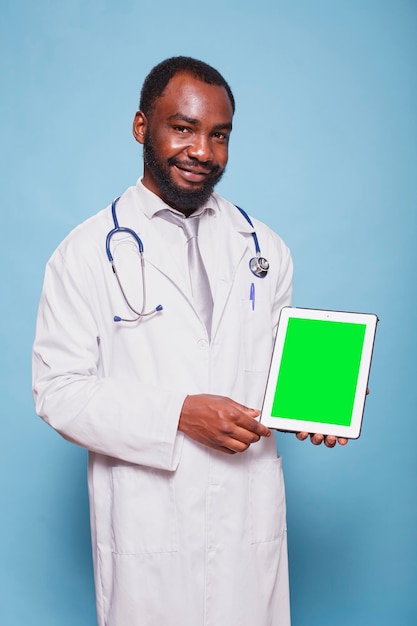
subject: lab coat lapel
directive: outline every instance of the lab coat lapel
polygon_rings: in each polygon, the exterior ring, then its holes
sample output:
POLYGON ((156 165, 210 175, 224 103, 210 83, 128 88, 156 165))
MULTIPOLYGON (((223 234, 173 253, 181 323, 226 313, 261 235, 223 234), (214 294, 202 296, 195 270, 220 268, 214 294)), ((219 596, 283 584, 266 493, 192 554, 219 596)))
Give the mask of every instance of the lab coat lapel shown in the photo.
POLYGON ((242 261, 246 251, 252 240, 251 233, 253 230, 245 221, 231 204, 227 213, 223 220, 218 234, 219 244, 218 248, 219 258, 214 304, 212 328, 212 338, 214 339, 222 319, 225 307, 236 278, 237 268, 242 261))
POLYGON ((131 228, 138 234, 143 243, 145 263, 152 265, 174 283, 185 296, 189 295, 189 287, 187 277, 183 275, 183 270, 180 264, 177 260, 177 255, 171 253, 169 242, 166 241, 157 227, 157 218, 149 218, 142 212, 135 198, 130 203, 126 202, 122 204, 121 213, 122 217, 119 221, 123 223, 131 224, 131 228))
MULTIPOLYGON (((246 251, 252 242, 252 235, 253 229, 247 224, 234 207, 230 207, 231 216, 228 209, 228 215, 222 219, 218 234, 218 244, 217 251, 219 258, 214 295, 214 303, 211 334, 212 340, 222 320, 223 313, 235 280, 237 268, 242 261, 246 251)), ((183 273, 182 268, 176 259, 176 255, 171 253, 163 238, 155 227, 153 220, 146 220, 143 229, 143 237, 148 243, 145 253, 146 262, 153 265, 178 287, 184 297, 194 306, 191 295, 187 277, 183 273)))
POLYGON ((147 246, 145 256, 146 262, 152 265, 162 273, 172 282, 176 285, 183 295, 189 299, 191 295, 187 276, 184 275, 183 268, 179 262, 176 254, 172 254, 171 248, 156 227, 157 226, 156 219, 147 221, 144 228, 144 237, 149 243, 147 246))

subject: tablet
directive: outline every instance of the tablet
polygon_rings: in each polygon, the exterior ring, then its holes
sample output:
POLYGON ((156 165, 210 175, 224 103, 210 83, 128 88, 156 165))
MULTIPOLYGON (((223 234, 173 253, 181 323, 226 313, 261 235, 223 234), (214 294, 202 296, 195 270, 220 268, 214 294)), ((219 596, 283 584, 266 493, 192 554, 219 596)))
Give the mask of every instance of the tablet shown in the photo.
POLYGON ((281 311, 260 421, 270 428, 286 431, 328 434, 348 438, 358 438, 360 434, 378 316, 372 314, 285 307, 281 311))

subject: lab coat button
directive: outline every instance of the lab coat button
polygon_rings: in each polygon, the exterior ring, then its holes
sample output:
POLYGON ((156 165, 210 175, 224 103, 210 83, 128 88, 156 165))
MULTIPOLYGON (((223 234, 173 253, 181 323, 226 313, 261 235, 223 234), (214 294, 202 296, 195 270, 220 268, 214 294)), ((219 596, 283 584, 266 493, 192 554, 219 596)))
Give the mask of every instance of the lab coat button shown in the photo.
POLYGON ((198 345, 201 350, 207 349, 208 345, 208 343, 206 339, 202 339, 198 340, 198 345))

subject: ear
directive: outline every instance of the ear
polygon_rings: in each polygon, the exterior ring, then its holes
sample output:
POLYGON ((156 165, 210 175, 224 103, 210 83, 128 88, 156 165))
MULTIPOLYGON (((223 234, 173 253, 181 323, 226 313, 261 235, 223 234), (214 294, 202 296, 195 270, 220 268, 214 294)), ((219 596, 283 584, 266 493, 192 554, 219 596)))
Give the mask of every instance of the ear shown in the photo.
POLYGON ((138 143, 143 144, 145 140, 146 131, 148 123, 148 121, 144 113, 140 110, 136 112, 134 119, 132 129, 134 137, 138 143))

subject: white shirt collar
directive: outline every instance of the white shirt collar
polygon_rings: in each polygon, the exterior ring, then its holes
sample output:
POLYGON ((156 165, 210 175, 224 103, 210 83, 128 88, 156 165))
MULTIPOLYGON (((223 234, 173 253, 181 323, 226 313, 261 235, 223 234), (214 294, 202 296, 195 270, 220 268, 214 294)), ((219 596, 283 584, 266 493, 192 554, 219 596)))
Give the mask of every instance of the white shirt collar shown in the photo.
MULTIPOLYGON (((143 183, 143 179, 141 178, 137 181, 136 190, 141 209, 146 216, 151 220, 159 211, 168 209, 176 213, 181 213, 168 205, 158 196, 147 188, 143 183)), ((205 213, 215 215, 218 213, 218 207, 214 195, 212 194, 207 202, 192 215, 201 215, 205 213)))

